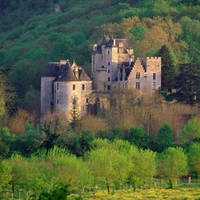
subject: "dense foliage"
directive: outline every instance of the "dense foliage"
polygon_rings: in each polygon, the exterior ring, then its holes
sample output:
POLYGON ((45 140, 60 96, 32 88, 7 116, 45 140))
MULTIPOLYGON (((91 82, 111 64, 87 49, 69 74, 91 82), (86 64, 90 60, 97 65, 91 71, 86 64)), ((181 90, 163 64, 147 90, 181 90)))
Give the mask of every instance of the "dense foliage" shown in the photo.
MULTIPOLYGON (((172 78, 171 73, 174 69, 168 68, 176 66, 180 63, 193 63, 199 65, 199 46, 197 45, 200 39, 199 33, 200 21, 198 13, 200 9, 199 2, 189 2, 178 0, 168 1, 152 0, 132 1, 127 0, 122 2, 117 0, 107 1, 80 1, 48 0, 34 1, 2 0, 0 4, 0 37, 1 41, 0 48, 0 64, 4 69, 9 70, 8 82, 14 86, 17 95, 16 100, 17 105, 31 110, 38 100, 40 88, 40 78, 48 61, 57 61, 60 59, 75 59, 79 65, 83 65, 88 72, 90 71, 90 59, 91 45, 98 42, 104 34, 112 35, 115 37, 128 37, 134 47, 136 56, 143 56, 147 55, 154 56, 158 55, 161 48, 164 44, 170 51, 170 64, 166 66, 169 70, 168 75, 172 78)), ((171 91, 171 84, 168 80, 162 87, 171 91)), ((176 67, 176 73, 178 73, 178 67, 176 67)))
POLYGON ((198 161, 192 160, 192 154, 198 155, 200 151, 198 143, 193 143, 190 148, 189 154, 190 162, 187 162, 187 156, 183 149, 179 147, 169 147, 161 154, 157 154, 149 149, 145 150, 140 149, 126 141, 117 139, 112 142, 105 139, 97 139, 93 141, 93 149, 85 154, 83 158, 79 158, 67 152, 65 149, 56 147, 56 146, 49 151, 38 151, 37 154, 32 154, 30 158, 25 158, 19 155, 14 155, 10 158, 3 161, 0 166, 0 184, 1 182, 0 189, 4 190, 9 188, 14 193, 20 190, 24 192, 29 191, 29 195, 25 198, 32 197, 29 199, 43 199, 45 196, 48 200, 53 195, 58 196, 62 199, 65 199, 67 195, 69 195, 72 190, 76 190, 80 195, 84 190, 84 188, 99 189, 107 188, 107 192, 110 193, 115 187, 132 186, 136 190, 146 184, 151 184, 156 180, 153 178, 158 177, 167 183, 169 182, 169 187, 173 188, 178 179, 179 179, 188 172, 187 164, 193 170, 199 174, 198 161))
POLYGON ((68 185, 81 191, 84 186, 92 187, 97 183, 109 191, 112 186, 130 184, 135 189, 151 179, 155 174, 170 181, 170 187, 174 187, 175 179, 187 171, 187 162, 186 155, 188 151, 189 165, 189 171, 199 177, 198 159, 193 159, 199 156, 199 123, 198 110, 196 105, 200 99, 199 83, 200 79, 200 49, 199 45, 200 39, 200 5, 200 1, 172 0, 138 0, 134 1, 104 0, 100 1, 80 0, 25 0, 1 0, 0 5, 0 127, 0 158, 5 161, 0 163, 0 189, 7 185, 11 185, 14 193, 15 187, 24 186, 33 192, 36 200, 43 195, 47 197, 55 193, 68 194, 68 185), (114 105, 110 111, 102 113, 103 118, 87 116, 79 121, 74 109, 74 124, 70 125, 60 117, 49 116, 47 119, 39 120, 40 94, 40 78, 48 62, 63 59, 76 60, 77 64, 82 66, 90 74, 90 56, 93 44, 98 43, 104 34, 116 37, 125 37, 129 39, 134 49, 135 56, 162 56, 162 93, 167 100, 176 100, 193 106, 178 104, 160 104, 162 97, 156 94, 152 97, 147 99, 138 98, 137 94, 128 93, 131 100, 119 105, 114 105), (178 118, 180 113, 184 114, 197 115, 187 122, 178 118), (174 157, 182 158, 182 162, 178 163, 168 158, 174 157), (169 172, 168 167, 178 166, 174 172, 169 172), (107 138, 104 141, 96 138, 107 138), (124 140, 116 142, 116 138, 124 140), (179 148, 180 144, 185 150, 179 148), (61 147, 56 150, 55 146, 61 147))

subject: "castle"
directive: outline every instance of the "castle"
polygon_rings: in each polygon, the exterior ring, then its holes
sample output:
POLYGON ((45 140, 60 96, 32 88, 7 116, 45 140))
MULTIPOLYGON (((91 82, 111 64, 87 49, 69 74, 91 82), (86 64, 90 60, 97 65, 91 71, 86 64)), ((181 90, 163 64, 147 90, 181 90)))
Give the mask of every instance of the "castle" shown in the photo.
POLYGON ((78 111, 82 116, 88 113, 88 108, 95 105, 97 110, 108 104, 108 99, 109 91, 118 90, 128 90, 134 88, 138 89, 143 94, 152 94, 155 90, 159 90, 161 86, 161 57, 156 57, 134 58, 134 51, 127 39, 117 39, 104 36, 101 41, 93 46, 91 70, 91 80, 82 67, 78 66, 75 62, 71 65, 68 60, 62 60, 59 62, 49 62, 45 72, 41 79, 41 116, 45 115, 49 111, 60 111, 64 112, 67 118, 70 119, 70 112, 73 106, 73 100, 75 97, 78 101, 77 106, 78 111))

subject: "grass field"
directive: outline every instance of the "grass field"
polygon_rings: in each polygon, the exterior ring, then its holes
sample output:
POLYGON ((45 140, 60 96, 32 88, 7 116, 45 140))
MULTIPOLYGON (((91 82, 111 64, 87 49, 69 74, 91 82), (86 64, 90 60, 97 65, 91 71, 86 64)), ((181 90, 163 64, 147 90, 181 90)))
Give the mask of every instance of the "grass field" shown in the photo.
MULTIPOLYGON (((200 184, 199 180, 194 180, 190 183, 187 181, 178 181, 174 189, 164 189, 168 186, 165 181, 155 180, 149 184, 145 184, 142 188, 135 191, 128 186, 119 187, 111 188, 111 192, 109 195, 106 189, 100 188, 93 191, 89 189, 85 189, 83 194, 81 199, 78 190, 71 190, 72 193, 68 196, 67 200, 150 200, 148 199, 161 200, 165 199, 168 200, 200 200, 200 184)), ((0 193, 0 200, 28 200, 30 196, 28 195, 27 191, 17 190, 13 196, 11 194, 11 188, 6 188, 8 189, 6 193, 4 192, 0 193)))
MULTIPOLYGON (((161 199, 174 200, 196 200, 200 199, 200 188, 181 188, 179 189, 143 189, 137 190, 134 192, 131 190, 117 190, 112 193, 113 194, 108 194, 106 190, 101 190, 97 191, 94 193, 90 193, 83 195, 83 199, 92 200, 137 200, 154 199, 163 200, 161 199)), ((75 195, 70 195, 69 199, 71 200, 75 199, 75 195)))
MULTIPOLYGON (((134 192, 134 191, 129 189, 123 190, 116 190, 108 194, 106 190, 98 190, 94 192, 90 192, 82 194, 82 199, 87 200, 150 200, 148 199, 161 200, 165 199, 168 200, 200 200, 200 188, 181 188, 177 189, 139 189, 134 192)), ((11 196, 4 197, 6 196, 0 198, 2 200, 10 200, 12 199, 23 200, 27 198, 20 198, 15 196, 13 199, 11 196)), ((79 195, 77 194, 72 194, 67 198, 70 200, 74 200, 78 199, 79 195)))

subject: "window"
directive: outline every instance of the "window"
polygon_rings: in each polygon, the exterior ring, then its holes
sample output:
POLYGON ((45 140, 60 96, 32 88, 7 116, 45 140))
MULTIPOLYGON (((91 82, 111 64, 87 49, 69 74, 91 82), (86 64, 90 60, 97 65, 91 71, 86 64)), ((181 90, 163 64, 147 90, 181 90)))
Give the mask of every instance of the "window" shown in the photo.
POLYGON ((136 79, 140 79, 140 72, 136 72, 136 79))
POLYGON ((110 51, 108 49, 107 53, 110 54, 110 51))
POLYGON ((56 102, 58 103, 56 104, 59 104, 59 100, 58 97, 56 102))
POLYGON ((85 90, 85 86, 86 85, 82 84, 82 90, 85 90))
POLYGON ((153 80, 156 80, 156 73, 153 73, 153 80))
POLYGON ((86 103, 89 103, 89 99, 87 97, 86 99, 86 103))
POLYGON ((77 89, 76 88, 75 84, 73 84, 73 90, 77 89))
POLYGON ((110 62, 108 62, 108 65, 110 65, 110 62))
POLYGON ((109 84, 107 87, 107 90, 111 90, 111 86, 109 84))
POLYGON ((140 89, 140 82, 136 82, 136 89, 140 89))
POLYGON ((59 90, 59 83, 57 83, 57 90, 59 90))
POLYGON ((110 69, 108 69, 108 73, 110 73, 110 69))
POLYGON ((104 68, 104 66, 101 67, 104 68))
POLYGON ((109 76, 108 81, 110 81, 110 77, 109 76))

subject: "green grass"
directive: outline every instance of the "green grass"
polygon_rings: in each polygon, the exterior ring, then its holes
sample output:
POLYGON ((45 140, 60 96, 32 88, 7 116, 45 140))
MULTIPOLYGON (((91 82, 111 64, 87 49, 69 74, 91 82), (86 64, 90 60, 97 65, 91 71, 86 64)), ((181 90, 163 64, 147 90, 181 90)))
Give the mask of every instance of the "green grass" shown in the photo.
MULTIPOLYGON (((200 199, 200 188, 189 188, 169 189, 158 189, 160 188, 155 189, 151 188, 152 189, 139 189, 134 192, 134 191, 130 189, 122 190, 116 190, 108 194, 106 190, 98 190, 95 192, 90 192, 83 194, 83 199, 86 200, 137 200, 143 200, 147 199, 162 200, 191 200, 195 200, 200 199)), ((72 194, 67 198, 70 200, 76 200, 76 198, 80 196, 77 194, 72 194)), ((12 198, 11 194, 6 196, 8 197, 1 197, 0 199, 3 200, 11 200, 12 198)), ((24 200, 24 198, 19 198, 19 196, 15 195, 13 199, 17 200, 24 200)))
MULTIPOLYGON (((81 199, 78 190, 71 190, 71 194, 68 198, 68 200, 110 200, 146 200, 144 199, 165 200, 200 200, 200 185, 199 180, 193 180, 189 185, 187 181, 177 181, 178 185, 173 189, 166 189, 167 187, 166 181, 161 181, 157 179, 153 182, 144 185, 141 189, 136 189, 135 193, 133 190, 134 189, 127 186, 119 187, 119 186, 111 189, 111 194, 108 194, 106 189, 102 187, 93 191, 89 188, 85 189, 83 194, 81 199)), ((6 188, 8 189, 4 189, 4 192, 0 194, 0 200, 12 200, 10 199, 18 200, 27 200, 27 198, 31 192, 28 194, 26 190, 21 191, 18 187, 12 199, 11 188, 6 188)))
MULTIPOLYGON (((153 199, 160 200, 164 199, 169 200, 180 200, 184 199, 191 200, 195 200, 200 199, 200 188, 181 188, 177 189, 139 189, 135 191, 135 192, 129 189, 130 190, 117 190, 112 193, 113 194, 108 194, 106 190, 99 190, 94 193, 90 193, 86 194, 83 195, 83 198, 89 200, 96 200, 94 199, 101 200, 138 200, 153 199)), ((75 199, 76 195, 72 195, 68 198, 72 200, 75 199)))

